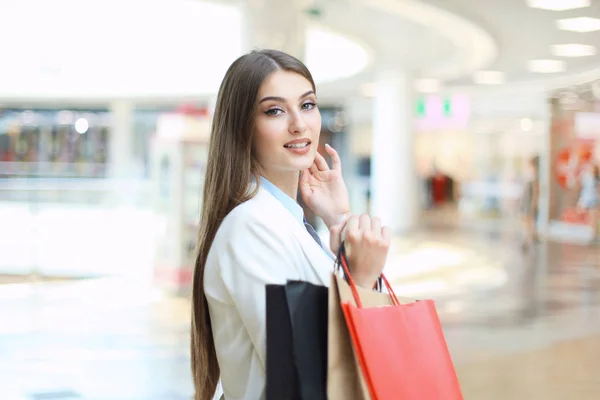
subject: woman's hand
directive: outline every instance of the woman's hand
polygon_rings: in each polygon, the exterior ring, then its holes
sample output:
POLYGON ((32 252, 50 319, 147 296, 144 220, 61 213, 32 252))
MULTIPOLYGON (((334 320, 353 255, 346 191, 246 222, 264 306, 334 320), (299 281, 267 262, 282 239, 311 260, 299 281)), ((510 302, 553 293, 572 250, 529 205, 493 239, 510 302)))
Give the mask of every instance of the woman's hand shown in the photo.
POLYGON ((371 289, 384 268, 391 243, 391 230, 387 227, 382 227, 381 220, 376 217, 371 218, 368 214, 364 214, 360 216, 350 216, 340 234, 339 230, 341 225, 334 226, 331 230, 331 242, 332 247, 340 245, 339 238, 344 241, 345 245, 346 255, 351 271, 352 276, 357 285, 369 289, 371 289))
POLYGON ((332 165, 333 169, 330 169, 325 159, 321 154, 317 153, 313 165, 308 169, 303 171, 299 186, 303 200, 311 210, 325 222, 326 226, 330 229, 334 226, 344 222, 350 213, 349 195, 345 184, 342 175, 341 161, 336 151, 330 146, 326 144, 326 149, 332 160, 332 165))

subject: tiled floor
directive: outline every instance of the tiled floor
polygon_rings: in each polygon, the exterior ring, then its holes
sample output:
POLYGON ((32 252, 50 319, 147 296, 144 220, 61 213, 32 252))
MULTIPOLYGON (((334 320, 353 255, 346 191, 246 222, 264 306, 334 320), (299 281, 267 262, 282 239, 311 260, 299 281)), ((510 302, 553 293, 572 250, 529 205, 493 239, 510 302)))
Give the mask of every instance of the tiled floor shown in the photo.
MULTIPOLYGON (((509 233, 466 232, 448 228, 420 232, 395 240, 393 257, 387 271, 402 296, 435 298, 445 327, 446 336, 457 366, 466 399, 487 400, 566 399, 597 400, 600 396, 600 248, 544 242, 526 254, 521 252, 516 238, 509 233)), ((188 345, 189 303, 184 299, 167 297, 158 291, 133 280, 107 279, 0 286, 0 400, 66 400, 171 400, 188 399, 192 392, 189 369, 188 345)))

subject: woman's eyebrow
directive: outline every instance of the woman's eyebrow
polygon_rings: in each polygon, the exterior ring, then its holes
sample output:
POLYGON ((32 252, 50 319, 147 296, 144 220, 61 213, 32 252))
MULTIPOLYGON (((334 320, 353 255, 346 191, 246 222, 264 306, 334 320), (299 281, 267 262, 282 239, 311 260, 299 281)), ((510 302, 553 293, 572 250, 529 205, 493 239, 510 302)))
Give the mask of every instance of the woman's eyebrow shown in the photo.
MULTIPOLYGON (((282 97, 274 96, 268 96, 266 97, 265 97, 259 101, 259 104, 264 102, 267 101, 276 101, 283 102, 287 101, 282 97)), ((299 99, 302 99, 311 95, 311 94, 315 94, 313 90, 309 90, 311 91, 308 91, 299 97, 299 99)))

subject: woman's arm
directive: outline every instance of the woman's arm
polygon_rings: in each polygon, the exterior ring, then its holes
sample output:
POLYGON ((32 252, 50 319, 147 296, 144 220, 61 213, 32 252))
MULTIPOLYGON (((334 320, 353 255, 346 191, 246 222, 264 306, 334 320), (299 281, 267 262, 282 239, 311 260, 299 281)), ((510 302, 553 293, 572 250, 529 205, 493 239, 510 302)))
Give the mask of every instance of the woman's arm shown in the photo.
POLYGON ((267 284, 284 284, 289 280, 301 280, 297 257, 294 257, 294 243, 291 235, 278 235, 269 224, 255 216, 247 216, 236 225, 229 236, 225 239, 223 248, 219 249, 216 257, 224 284, 261 362, 265 368, 266 330, 266 299, 265 288, 267 284))

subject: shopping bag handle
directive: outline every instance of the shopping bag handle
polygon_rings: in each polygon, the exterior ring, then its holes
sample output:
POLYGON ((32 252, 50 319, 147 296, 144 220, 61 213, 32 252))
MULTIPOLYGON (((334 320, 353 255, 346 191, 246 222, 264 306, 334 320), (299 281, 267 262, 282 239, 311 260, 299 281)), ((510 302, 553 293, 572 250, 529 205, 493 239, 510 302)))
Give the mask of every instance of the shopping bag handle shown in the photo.
MULTIPOLYGON (((338 254, 338 260, 342 267, 345 277, 349 284, 354 298, 358 308, 363 308, 362 303, 360 299, 356 285, 351 275, 346 255, 344 242, 342 242, 339 249, 338 254)), ((387 279, 383 273, 381 273, 382 279, 386 286, 392 302, 392 305, 400 305, 397 297, 392 287, 387 279)))

